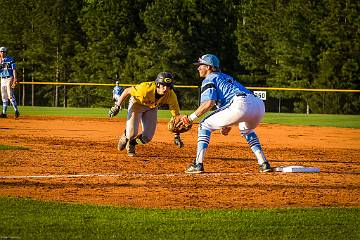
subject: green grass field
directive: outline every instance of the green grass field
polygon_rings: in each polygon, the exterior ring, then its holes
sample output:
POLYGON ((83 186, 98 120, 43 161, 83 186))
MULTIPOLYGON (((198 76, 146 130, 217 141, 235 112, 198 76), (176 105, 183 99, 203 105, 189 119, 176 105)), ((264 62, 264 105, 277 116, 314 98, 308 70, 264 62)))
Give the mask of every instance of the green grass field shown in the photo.
POLYGON ((358 226, 360 218, 360 208, 322 208, 300 209, 282 209, 260 210, 245 209, 239 210, 197 210, 173 209, 169 210, 124 208, 118 207, 43 202, 26 199, 5 198, 0 199, 0 239, 137 239, 280 239, 348 239, 360 239, 360 230, 358 226))
MULTIPOLYGON (((326 240, 335 239, 360 239, 360 208, 314 208, 296 209, 292 208, 276 209, 244 209, 228 210, 220 209, 208 210, 186 209, 146 209, 74 204, 38 201, 27 199, 6 197, 2 196, 0 200, 0 239, 322 239, 326 240)), ((267 113, 263 122, 268 123, 343 127, 360 128, 360 115, 314 115, 267 113)), ((107 109, 88 108, 84 109, 72 108, 21 107, 21 116, 74 116, 107 118, 107 109)), ((167 119, 171 116, 168 111, 159 111, 159 118, 167 119)), ((12 150, 11 146, 0 146, 0 156, 2 150, 12 150)), ((125 117, 126 111, 122 111, 119 117, 125 117)), ((187 110, 186 114, 192 112, 187 110)))
MULTIPOLYGON (((341 115, 319 114, 308 114, 310 115, 302 114, 276 113, 266 113, 264 118, 263 123, 284 124, 289 125, 298 125, 321 126, 329 126, 351 128, 360 128, 360 115, 341 115)), ((69 108, 39 107, 35 107, 23 106, 21 109, 21 114, 25 116, 72 116, 89 117, 93 117, 108 118, 108 109, 104 108, 69 108)), ((170 112, 167 110, 160 110, 158 115, 160 119, 170 119, 170 112)), ((125 118, 127 111, 123 109, 117 117, 125 118)), ((188 110, 181 113, 185 114, 189 114, 193 112, 188 110)))
POLYGON ((12 146, 0 145, 0 150, 29 150, 29 148, 24 147, 12 146))

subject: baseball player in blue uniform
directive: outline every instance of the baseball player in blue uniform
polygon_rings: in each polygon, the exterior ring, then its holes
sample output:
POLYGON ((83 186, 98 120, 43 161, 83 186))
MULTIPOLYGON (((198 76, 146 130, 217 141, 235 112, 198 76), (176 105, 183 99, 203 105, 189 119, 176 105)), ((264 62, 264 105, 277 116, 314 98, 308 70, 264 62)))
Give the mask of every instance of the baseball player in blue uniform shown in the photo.
POLYGON ((117 102, 124 89, 120 86, 119 85, 119 81, 116 81, 116 85, 113 89, 113 101, 116 102, 117 102))
POLYGON ((1 116, 1 118, 7 118, 7 114, 8 100, 10 100, 15 112, 15 118, 18 118, 20 115, 14 94, 14 89, 16 85, 17 81, 16 76, 16 64, 13 58, 9 56, 7 56, 7 51, 8 51, 6 47, 0 47, 0 67, 1 89, 1 93, 3 105, 1 116))
POLYGON ((257 97, 249 90, 243 86, 232 77, 220 71, 220 61, 215 55, 207 54, 201 57, 194 65, 198 66, 199 77, 203 78, 201 89, 201 104, 190 116, 184 116, 179 123, 186 125, 208 112, 216 105, 216 109, 207 116, 199 123, 198 134, 197 154, 194 162, 186 169, 185 173, 200 173, 204 172, 204 167, 203 162, 207 148, 210 142, 211 133, 216 130, 220 129, 220 131, 223 135, 227 135, 233 125, 237 125, 240 130, 241 135, 246 139, 258 162, 260 172, 268 172, 272 171, 271 167, 265 156, 258 138, 254 130, 258 125, 264 116, 265 110, 263 101, 257 97))

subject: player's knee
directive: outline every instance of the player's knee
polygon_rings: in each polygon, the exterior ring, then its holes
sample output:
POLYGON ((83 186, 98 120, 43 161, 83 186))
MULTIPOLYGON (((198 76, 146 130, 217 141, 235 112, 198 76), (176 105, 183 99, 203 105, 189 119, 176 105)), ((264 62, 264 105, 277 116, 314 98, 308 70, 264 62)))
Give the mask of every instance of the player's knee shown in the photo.
POLYGON ((199 129, 199 131, 203 130, 212 132, 216 130, 217 129, 215 129, 205 122, 203 122, 199 123, 198 131, 199 129))
POLYGON ((240 130, 241 135, 245 138, 247 138, 247 135, 248 137, 251 133, 255 132, 251 129, 248 129, 244 130, 240 130))

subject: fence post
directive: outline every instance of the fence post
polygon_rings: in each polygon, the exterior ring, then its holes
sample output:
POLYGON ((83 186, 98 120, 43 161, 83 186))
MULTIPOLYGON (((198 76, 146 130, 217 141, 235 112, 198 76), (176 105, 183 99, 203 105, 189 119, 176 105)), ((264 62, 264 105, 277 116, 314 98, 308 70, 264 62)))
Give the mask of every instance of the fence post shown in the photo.
MULTIPOLYGON (((20 102, 21 98, 21 85, 18 85, 18 100, 17 101, 18 105, 21 105, 21 100, 20 102)), ((16 101, 16 97, 15 95, 15 99, 16 101)), ((15 94, 15 89, 14 92, 15 94)))
POLYGON ((310 113, 309 106, 308 102, 306 102, 306 114, 308 115, 310 113))
POLYGON ((67 96, 66 85, 64 85, 64 108, 68 107, 67 106, 67 96))
POLYGON ((281 95, 279 98, 278 104, 279 102, 278 107, 278 113, 282 112, 281 111, 281 95))
MULTIPOLYGON (((20 85, 22 86, 22 99, 21 103, 22 101, 22 106, 25 106, 25 84, 20 85)), ((25 70, 23 66, 22 71, 22 81, 25 81, 25 70)), ((20 98, 19 101, 20 103, 20 98)), ((23 60, 24 62, 24 59, 23 60)))
MULTIPOLYGON (((198 89, 198 106, 200 106, 200 105, 201 101, 200 103, 201 99, 201 86, 199 86, 198 89)), ((196 108, 197 108, 197 107, 196 106, 196 108)))
MULTIPOLYGON (((35 87, 33 83, 32 86, 32 95, 31 104, 32 102, 31 106, 34 106, 35 104, 35 98, 34 100, 35 96, 34 89, 35 87)), ((30 78, 32 78, 32 82, 34 82, 34 77, 32 73, 32 77, 30 78)))

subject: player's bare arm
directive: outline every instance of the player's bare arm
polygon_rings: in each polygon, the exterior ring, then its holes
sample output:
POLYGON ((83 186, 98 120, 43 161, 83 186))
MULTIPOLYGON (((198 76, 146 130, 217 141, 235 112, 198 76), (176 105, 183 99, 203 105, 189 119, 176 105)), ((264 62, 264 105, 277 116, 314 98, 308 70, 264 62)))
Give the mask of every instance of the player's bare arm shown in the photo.
POLYGON ((129 87, 124 90, 118 100, 113 107, 110 108, 109 113, 108 112, 109 117, 114 117, 118 114, 121 109, 121 105, 130 94, 131 90, 131 87, 129 87))
POLYGON ((13 69, 13 74, 12 83, 9 85, 13 88, 15 88, 17 83, 16 70, 17 69, 13 69))
POLYGON ((201 116, 212 109, 215 105, 217 103, 213 100, 209 100, 204 102, 195 110, 195 112, 188 116, 184 115, 181 119, 181 120, 177 125, 179 128, 182 124, 183 125, 187 127, 191 125, 193 121, 201 116))
POLYGON ((194 113, 195 113, 197 117, 201 117, 201 116, 209 111, 215 106, 216 102, 213 100, 209 100, 204 102, 196 109, 194 113))
POLYGON ((16 69, 13 69, 13 77, 14 81, 17 81, 17 78, 16 69))
POLYGON ((117 102, 116 101, 116 105, 121 106, 126 99, 130 94, 131 90, 131 87, 129 87, 125 89, 124 90, 120 96, 117 102))
POLYGON ((189 122, 193 122, 196 119, 200 117, 204 114, 211 110, 215 105, 217 103, 213 100, 208 100, 204 102, 195 110, 196 111, 187 117, 189 121, 189 122))

